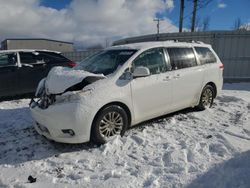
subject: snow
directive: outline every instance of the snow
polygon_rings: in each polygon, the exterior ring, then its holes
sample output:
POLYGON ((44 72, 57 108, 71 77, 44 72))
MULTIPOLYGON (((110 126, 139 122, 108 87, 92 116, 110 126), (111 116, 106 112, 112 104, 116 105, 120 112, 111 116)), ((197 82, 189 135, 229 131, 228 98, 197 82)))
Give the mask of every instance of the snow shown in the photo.
POLYGON ((65 67, 53 67, 49 73, 48 74, 45 85, 46 85, 47 91, 50 94, 57 94, 62 93, 67 89, 72 86, 79 83, 87 77, 105 78, 105 76, 101 74, 96 74, 87 72, 83 70, 77 70, 65 67))
POLYGON ((54 143, 37 134, 32 125, 32 121, 28 107, 29 99, 0 102, 0 187, 128 187, 186 187, 190 188, 197 187, 221 187, 230 188, 239 187, 243 188, 250 187, 250 83, 225 84, 221 95, 216 99, 213 108, 203 111, 188 109, 143 123, 127 131, 124 137, 117 136, 108 143, 100 147, 95 146, 89 143, 75 145, 54 143), (27 183, 30 175, 38 179, 35 183, 27 183))

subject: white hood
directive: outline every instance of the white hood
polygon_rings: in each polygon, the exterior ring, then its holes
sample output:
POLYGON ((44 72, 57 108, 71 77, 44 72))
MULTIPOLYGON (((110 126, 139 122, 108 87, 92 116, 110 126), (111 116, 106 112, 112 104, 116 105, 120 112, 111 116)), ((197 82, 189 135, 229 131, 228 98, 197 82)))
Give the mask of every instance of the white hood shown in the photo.
POLYGON ((85 78, 90 77, 95 77, 101 79, 106 77, 102 74, 98 74, 90 73, 86 71, 82 70, 75 70, 71 68, 63 67, 55 67, 51 69, 46 79, 45 85, 46 89, 46 92, 49 94, 55 94, 62 93, 69 88, 83 81, 85 78))

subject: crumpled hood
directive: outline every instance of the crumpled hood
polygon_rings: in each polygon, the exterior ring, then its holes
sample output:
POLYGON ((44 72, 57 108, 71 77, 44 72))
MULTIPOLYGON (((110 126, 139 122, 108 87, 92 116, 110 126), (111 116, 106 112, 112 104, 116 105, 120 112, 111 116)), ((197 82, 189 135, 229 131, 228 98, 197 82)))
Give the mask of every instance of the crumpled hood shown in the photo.
POLYGON ((94 77, 93 81, 95 81, 106 77, 102 74, 96 74, 92 73, 82 70, 76 70, 71 68, 63 67, 53 67, 48 74, 48 75, 45 82, 46 92, 49 94, 57 94, 62 93, 69 88, 81 82, 88 77, 94 77))

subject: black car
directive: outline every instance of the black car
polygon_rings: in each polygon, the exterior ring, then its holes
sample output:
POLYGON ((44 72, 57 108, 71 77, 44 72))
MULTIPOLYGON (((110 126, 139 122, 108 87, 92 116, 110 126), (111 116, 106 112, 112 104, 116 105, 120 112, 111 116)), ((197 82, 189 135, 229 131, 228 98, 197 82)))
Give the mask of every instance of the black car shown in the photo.
POLYGON ((8 50, 4 51, 0 51, 0 98, 14 96, 29 93, 34 93, 39 82, 42 78, 46 77, 51 68, 55 66, 62 66, 71 67, 75 66, 75 63, 63 56, 58 52, 43 50, 8 50))

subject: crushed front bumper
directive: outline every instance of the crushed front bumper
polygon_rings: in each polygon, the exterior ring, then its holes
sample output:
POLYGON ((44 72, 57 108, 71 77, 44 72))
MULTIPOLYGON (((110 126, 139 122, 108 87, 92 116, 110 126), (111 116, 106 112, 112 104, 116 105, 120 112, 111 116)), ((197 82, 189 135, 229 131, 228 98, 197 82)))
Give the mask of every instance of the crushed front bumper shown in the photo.
POLYGON ((90 138, 90 129, 91 125, 86 124, 83 122, 88 122, 81 112, 82 112, 79 108, 78 103, 70 103, 54 104, 45 109, 39 108, 38 104, 35 100, 31 100, 30 105, 31 114, 34 120, 34 126, 36 130, 39 134, 44 136, 51 140, 58 142, 67 143, 79 143, 88 142, 90 138))

